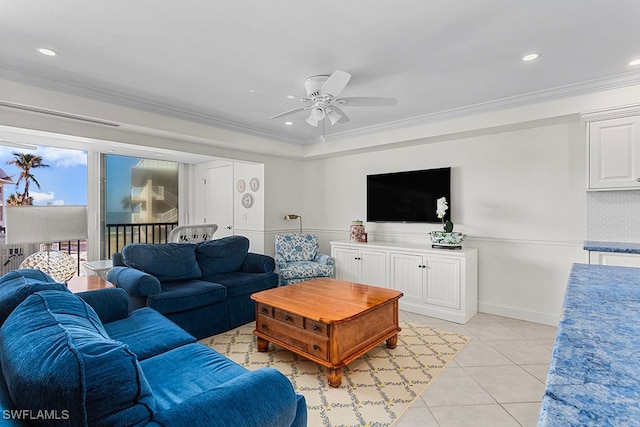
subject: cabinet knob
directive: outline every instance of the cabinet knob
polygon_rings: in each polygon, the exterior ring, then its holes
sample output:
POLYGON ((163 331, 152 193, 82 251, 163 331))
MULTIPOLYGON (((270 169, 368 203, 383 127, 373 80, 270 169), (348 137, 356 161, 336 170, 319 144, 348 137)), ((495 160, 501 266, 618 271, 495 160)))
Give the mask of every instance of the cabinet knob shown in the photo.
POLYGON ((313 349, 317 351, 319 347, 317 344, 314 344, 313 347, 313 349))
POLYGON ((266 324, 261 324, 262 329, 266 329, 266 324))
POLYGON ((316 324, 314 324, 312 328, 315 332, 316 331, 318 330, 318 325, 316 324))
POLYGON ((290 316, 289 315, 285 315, 285 319, 286 321, 290 320, 290 316))
POLYGON ((268 311, 269 310, 265 307, 263 307, 262 310, 263 313, 267 313, 268 311))

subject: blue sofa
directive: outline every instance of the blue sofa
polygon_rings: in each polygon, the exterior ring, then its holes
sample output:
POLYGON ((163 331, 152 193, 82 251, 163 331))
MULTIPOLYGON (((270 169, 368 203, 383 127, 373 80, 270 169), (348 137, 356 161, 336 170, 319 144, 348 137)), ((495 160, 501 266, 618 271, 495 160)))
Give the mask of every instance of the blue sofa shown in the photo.
POLYGON ((151 308, 142 308, 129 313, 129 298, 124 290, 113 288, 74 294, 44 274, 33 270, 16 270, 0 278, 0 365, 0 404, 3 424, 13 425, 108 426, 136 425, 161 426, 306 426, 306 406, 304 397, 296 394, 287 378, 274 369, 266 368, 250 371, 236 364, 205 345, 197 343, 195 338, 151 308))
POLYGON ((255 320, 255 302, 249 298, 253 293, 278 286, 278 276, 275 272, 275 263, 272 257, 248 252, 249 240, 242 236, 230 236, 224 238, 197 243, 137 244, 126 245, 121 253, 114 256, 114 267, 108 273, 107 280, 119 287, 126 290, 131 300, 131 309, 148 306, 156 310, 199 339, 229 330, 255 320))

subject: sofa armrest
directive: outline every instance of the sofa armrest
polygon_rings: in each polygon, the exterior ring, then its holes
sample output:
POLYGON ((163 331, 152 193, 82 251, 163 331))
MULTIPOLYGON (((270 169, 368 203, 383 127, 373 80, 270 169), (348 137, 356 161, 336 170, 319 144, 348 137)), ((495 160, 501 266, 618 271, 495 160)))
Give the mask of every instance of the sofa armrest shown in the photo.
POLYGON ((334 264, 334 259, 330 256, 325 254, 321 254, 319 253, 316 257, 314 261, 320 264, 331 266, 335 265, 334 264))
POLYGON ((190 398, 180 404, 161 412, 157 412, 149 425, 170 426, 187 426, 256 427, 291 426, 296 418, 298 407, 298 398, 289 380, 276 370, 272 368, 264 368, 248 372, 225 383, 190 398), (264 394, 268 389, 268 397, 264 394))
POLYGON ((273 258, 267 255, 260 254, 248 252, 244 262, 241 267, 241 272, 252 273, 267 273, 274 272, 275 268, 275 263, 273 258))
POLYGON ((129 295, 136 297, 145 297, 160 293, 161 289, 160 282, 156 277, 142 271, 128 267, 113 267, 109 272, 107 276, 107 280, 120 288, 126 290, 129 295))
POLYGON ((129 314, 129 296, 125 290, 117 288, 106 288, 97 290, 82 292, 76 294, 81 298, 95 310, 103 324, 126 318, 129 314))

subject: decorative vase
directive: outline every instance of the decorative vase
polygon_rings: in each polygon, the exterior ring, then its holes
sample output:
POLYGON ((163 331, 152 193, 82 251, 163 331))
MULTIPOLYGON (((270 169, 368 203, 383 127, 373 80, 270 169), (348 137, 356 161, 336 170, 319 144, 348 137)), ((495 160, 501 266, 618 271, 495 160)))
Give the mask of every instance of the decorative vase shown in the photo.
POLYGON ((465 239, 466 235, 462 233, 458 232, 432 231, 428 234, 430 234, 432 242, 432 248, 462 249, 462 241, 465 239))
POLYGON ((354 220, 356 221, 352 221, 352 224, 350 228, 350 240, 353 241, 360 242, 358 241, 363 241, 365 234, 365 228, 362 221, 360 220, 354 220))

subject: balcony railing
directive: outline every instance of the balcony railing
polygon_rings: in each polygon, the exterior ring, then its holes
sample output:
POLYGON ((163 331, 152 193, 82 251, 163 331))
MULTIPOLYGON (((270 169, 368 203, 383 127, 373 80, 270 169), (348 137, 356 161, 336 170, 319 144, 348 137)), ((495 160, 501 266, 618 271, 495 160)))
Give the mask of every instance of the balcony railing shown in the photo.
POLYGON ((125 245, 131 243, 166 243, 169 232, 179 224, 176 222, 162 222, 164 223, 106 224, 105 246, 106 251, 105 256, 109 259, 113 253, 120 252, 125 245))

